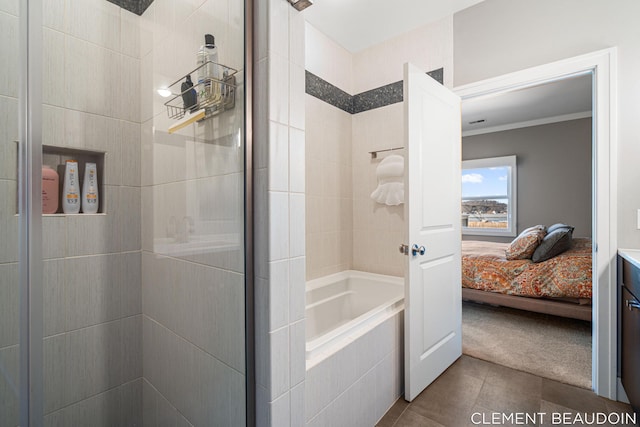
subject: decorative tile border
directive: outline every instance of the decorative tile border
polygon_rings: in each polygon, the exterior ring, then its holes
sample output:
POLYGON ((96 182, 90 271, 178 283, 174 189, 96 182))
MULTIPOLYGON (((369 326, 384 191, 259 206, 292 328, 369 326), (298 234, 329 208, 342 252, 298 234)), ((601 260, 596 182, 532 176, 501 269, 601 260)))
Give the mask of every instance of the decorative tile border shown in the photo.
POLYGON ((308 71, 305 72, 305 89, 306 93, 332 105, 342 110, 351 114, 354 114, 353 97, 342 90, 319 77, 308 71))
MULTIPOLYGON (((332 105, 342 110, 351 114, 355 114, 373 109, 382 107, 403 101, 403 80, 367 91, 352 96, 335 86, 310 72, 306 70, 306 93, 332 105)), ((426 73, 443 85, 443 67, 426 73)))
POLYGON ((142 15, 147 8, 152 4, 153 0, 106 0, 121 7, 129 11, 138 15, 142 15))
POLYGON ((400 81, 354 95, 353 97, 354 110, 354 114, 389 105, 403 101, 403 81, 400 81))

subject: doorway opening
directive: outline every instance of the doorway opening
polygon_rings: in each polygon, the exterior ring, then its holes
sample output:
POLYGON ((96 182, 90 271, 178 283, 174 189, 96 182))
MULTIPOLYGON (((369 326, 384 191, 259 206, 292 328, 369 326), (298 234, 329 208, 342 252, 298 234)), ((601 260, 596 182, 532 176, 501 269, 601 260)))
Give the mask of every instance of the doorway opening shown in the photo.
MULTIPOLYGON (((615 63, 615 48, 597 52, 517 72, 457 88, 456 92, 462 97, 463 102, 485 100, 546 84, 592 76, 592 150, 591 217, 593 298, 592 303, 592 368, 591 373, 592 387, 597 394, 610 398, 616 398, 615 357, 615 285, 615 268, 613 261, 616 248, 615 179, 610 173, 615 167, 615 81, 611 71, 615 63)), ((523 224, 519 224, 520 231, 527 227, 523 224)))
POLYGON ((462 218, 463 352, 468 355, 587 389, 591 389, 592 209, 593 156, 592 119, 592 74, 588 72, 525 88, 501 92, 490 97, 468 99, 462 103, 462 218))

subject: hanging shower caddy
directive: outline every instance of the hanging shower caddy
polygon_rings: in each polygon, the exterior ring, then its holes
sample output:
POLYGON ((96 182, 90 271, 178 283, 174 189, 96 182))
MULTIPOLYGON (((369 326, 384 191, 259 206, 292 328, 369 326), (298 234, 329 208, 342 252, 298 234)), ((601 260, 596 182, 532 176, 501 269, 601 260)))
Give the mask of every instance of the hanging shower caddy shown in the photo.
POLYGON ((172 93, 171 98, 165 104, 169 118, 177 120, 183 119, 189 110, 200 112, 199 117, 196 121, 201 121, 214 116, 226 110, 234 109, 235 104, 236 88, 237 88, 235 75, 239 70, 217 63, 208 61, 184 75, 167 87, 172 93), (184 91, 180 90, 181 83, 190 75, 198 75, 201 70, 217 69, 222 77, 207 76, 201 81, 197 82, 191 87, 184 91), (193 107, 184 108, 182 95, 193 89, 197 92, 198 98, 197 104, 193 107), (176 94, 173 89, 181 92, 176 94), (203 115, 201 110, 205 110, 203 115))

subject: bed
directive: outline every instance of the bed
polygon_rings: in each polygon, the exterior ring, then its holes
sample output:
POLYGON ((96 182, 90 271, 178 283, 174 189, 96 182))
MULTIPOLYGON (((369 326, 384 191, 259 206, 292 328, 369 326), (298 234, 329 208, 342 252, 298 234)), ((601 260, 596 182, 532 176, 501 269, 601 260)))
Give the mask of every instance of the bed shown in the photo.
POLYGON ((574 238, 571 249, 546 261, 535 263, 529 259, 508 261, 505 256, 505 249, 510 244, 479 241, 462 241, 462 295, 464 300, 504 306, 531 311, 591 321, 592 275, 592 255, 591 240, 586 238, 574 238))

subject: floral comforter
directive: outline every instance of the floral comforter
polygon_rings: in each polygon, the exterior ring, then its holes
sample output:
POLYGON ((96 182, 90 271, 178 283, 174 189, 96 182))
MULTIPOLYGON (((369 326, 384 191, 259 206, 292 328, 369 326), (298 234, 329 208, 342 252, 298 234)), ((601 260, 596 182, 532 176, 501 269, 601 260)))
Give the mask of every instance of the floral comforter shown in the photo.
POLYGON ((487 242, 463 241, 462 252, 462 287, 513 295, 533 297, 551 297, 592 298, 592 255, 591 240, 584 238, 573 238, 574 245, 571 249, 549 260, 539 263, 534 263, 530 260, 519 260, 507 261, 503 250, 499 249, 501 244, 487 242), (486 249, 485 253, 480 254, 480 250, 484 245, 486 249))

